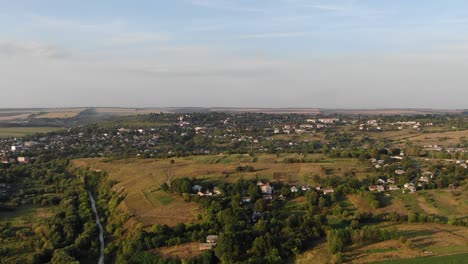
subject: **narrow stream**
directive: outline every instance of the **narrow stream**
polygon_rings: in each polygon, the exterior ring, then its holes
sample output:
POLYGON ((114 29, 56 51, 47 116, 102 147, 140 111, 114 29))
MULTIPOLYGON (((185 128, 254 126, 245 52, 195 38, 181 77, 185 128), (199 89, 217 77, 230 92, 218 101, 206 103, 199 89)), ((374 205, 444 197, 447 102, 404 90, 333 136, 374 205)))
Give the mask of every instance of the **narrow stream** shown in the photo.
POLYGON ((96 204, 94 198, 91 193, 92 192, 88 191, 89 197, 90 197, 91 205, 93 211, 96 217, 96 222, 99 228, 100 251, 100 256, 98 262, 98 264, 104 264, 104 246, 105 248, 104 241, 104 231, 96 208, 96 204))

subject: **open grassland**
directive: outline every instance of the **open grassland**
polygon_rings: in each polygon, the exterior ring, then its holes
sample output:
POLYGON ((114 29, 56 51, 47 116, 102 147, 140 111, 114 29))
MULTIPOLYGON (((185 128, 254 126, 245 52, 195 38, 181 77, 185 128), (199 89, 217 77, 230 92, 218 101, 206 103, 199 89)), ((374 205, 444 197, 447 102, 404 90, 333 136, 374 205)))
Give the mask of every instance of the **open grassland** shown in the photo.
POLYGON ((171 173, 172 178, 188 177, 207 180, 215 182, 234 182, 241 178, 248 179, 266 179, 286 181, 292 183, 313 183, 313 175, 325 176, 325 167, 333 175, 340 175, 348 170, 355 170, 358 176, 365 177, 367 168, 356 159, 341 159, 331 160, 321 159, 320 155, 306 157, 319 160, 311 163, 282 163, 283 159, 294 157, 290 155, 265 155, 251 157, 247 155, 215 155, 175 158, 172 165, 169 159, 164 160, 150 159, 128 159, 116 160, 94 159, 81 159, 72 161, 72 166, 75 166, 105 171, 109 174, 109 179, 118 181, 115 189, 124 191, 127 195, 124 201, 129 212, 137 216, 138 220, 147 226, 158 223, 163 224, 174 225, 180 222, 193 222, 200 211, 199 207, 194 203, 185 203, 180 197, 168 195, 158 189, 171 173), (254 166, 254 172, 236 172, 237 166, 254 166))
POLYGON ((186 259, 193 258, 202 254, 204 252, 199 250, 199 243, 197 242, 190 242, 192 243, 187 243, 175 246, 167 247, 162 247, 157 249, 153 251, 155 254, 163 256, 165 258, 173 258, 186 259))
POLYGON ((370 244, 358 245, 354 245, 350 246, 345 249, 344 258, 347 263, 365 263, 376 262, 384 260, 395 259, 420 258, 422 257, 463 253, 468 253, 468 227, 453 226, 430 223, 424 224, 404 224, 388 225, 384 227, 396 227, 400 235, 406 237, 412 246, 410 246, 397 240, 392 240, 370 244))
POLYGON ((413 137, 407 139, 406 141, 413 143, 420 146, 428 145, 451 146, 459 143, 463 140, 468 140, 468 130, 464 130, 460 131, 441 132, 435 133, 427 133, 423 134, 413 137))
POLYGON ((440 132, 440 130, 435 128, 430 129, 426 129, 425 133, 422 131, 418 131, 414 129, 410 128, 396 131, 370 132, 363 132, 363 134, 371 138, 378 139, 388 139, 394 141, 398 143, 403 143, 410 142, 417 145, 421 146, 428 145, 451 146, 460 143, 464 139, 468 139, 468 130, 456 131, 440 132))
POLYGON ((455 255, 442 256, 432 257, 427 257, 419 258, 407 259, 391 260, 379 262, 374 263, 376 264, 424 264, 428 263, 435 264, 463 264, 467 263, 468 258, 468 254, 457 254, 455 255))
POLYGON ((320 243, 320 244, 316 246, 311 249, 304 252, 296 257, 295 262, 297 264, 308 264, 312 263, 321 264, 328 264, 332 263, 333 257, 329 252, 328 252, 326 243, 320 243))
POLYGON ((21 137, 34 134, 37 133, 47 133, 49 132, 61 130, 63 128, 51 127, 0 127, 0 138, 11 137, 21 137))
POLYGON ((380 196, 381 208, 374 208, 364 199, 360 195, 354 194, 348 195, 347 198, 348 203, 344 208, 349 211, 354 211, 356 210, 364 212, 376 214, 383 213, 396 212, 401 215, 407 215, 409 211, 416 213, 421 213, 427 215, 433 215, 447 218, 451 216, 462 217, 466 217, 468 214, 468 193, 464 187, 455 190, 449 189, 443 189, 419 191, 415 193, 402 193, 402 191, 397 191, 389 192, 380 196))

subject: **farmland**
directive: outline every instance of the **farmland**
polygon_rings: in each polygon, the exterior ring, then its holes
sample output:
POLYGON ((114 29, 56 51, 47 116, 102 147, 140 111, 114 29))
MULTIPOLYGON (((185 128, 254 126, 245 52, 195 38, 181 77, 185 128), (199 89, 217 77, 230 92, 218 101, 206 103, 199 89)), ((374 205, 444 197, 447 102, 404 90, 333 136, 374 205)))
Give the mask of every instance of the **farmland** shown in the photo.
POLYGON ((32 135, 36 133, 46 133, 59 130, 62 128, 50 127, 0 127, 0 138, 13 137, 23 137, 28 135, 32 135))

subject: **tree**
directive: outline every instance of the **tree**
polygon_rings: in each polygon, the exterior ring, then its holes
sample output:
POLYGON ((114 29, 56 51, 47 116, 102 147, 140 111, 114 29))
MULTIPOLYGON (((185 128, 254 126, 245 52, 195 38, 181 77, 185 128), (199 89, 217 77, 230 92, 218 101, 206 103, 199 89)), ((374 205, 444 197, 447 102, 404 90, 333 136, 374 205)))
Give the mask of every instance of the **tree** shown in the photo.
POLYGON ((79 264, 79 261, 75 259, 75 258, 71 256, 63 249, 57 249, 59 250, 55 250, 52 256, 51 263, 52 264, 79 264))

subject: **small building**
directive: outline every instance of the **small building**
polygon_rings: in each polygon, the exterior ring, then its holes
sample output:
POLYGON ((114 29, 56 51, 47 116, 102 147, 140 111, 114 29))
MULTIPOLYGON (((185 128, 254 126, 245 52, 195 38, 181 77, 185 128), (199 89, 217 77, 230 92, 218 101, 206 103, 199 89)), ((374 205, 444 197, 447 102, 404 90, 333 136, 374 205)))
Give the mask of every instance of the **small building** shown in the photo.
POLYGON ((273 187, 269 185, 271 184, 268 183, 266 184, 262 186, 261 185, 261 189, 262 193, 267 194, 272 194, 273 190, 273 187))
POLYGON ((386 181, 380 178, 379 178, 377 182, 380 184, 384 184, 382 185, 386 184, 386 181))
POLYGON ((290 189, 292 193, 294 193, 298 192, 298 188, 296 186, 292 186, 290 189))
POLYGON ((30 159, 29 157, 18 157, 17 160, 18 162, 23 164, 25 163, 29 163, 30 159))
POLYGON ((193 187, 192 185, 192 190, 196 192, 201 192, 203 188, 202 186, 198 185, 194 185, 193 187))
POLYGON ((428 183, 429 182, 429 178, 425 176, 421 176, 418 181, 421 182, 428 183))
POLYGON ((328 189, 324 189, 323 192, 325 195, 329 194, 334 193, 334 189, 330 188, 326 188, 328 189))
POLYGON ((398 170, 395 170, 395 174, 400 175, 402 175, 406 173, 405 170, 400 169, 396 169, 398 170))
POLYGON ((206 238, 206 242, 209 243, 217 243, 218 237, 218 235, 208 235, 206 238))
POLYGON ((244 203, 250 203, 251 201, 251 197, 245 196, 247 197, 242 197, 241 202, 244 203))
POLYGON ((222 195, 222 192, 220 188, 218 187, 214 187, 213 192, 215 195, 222 195))

